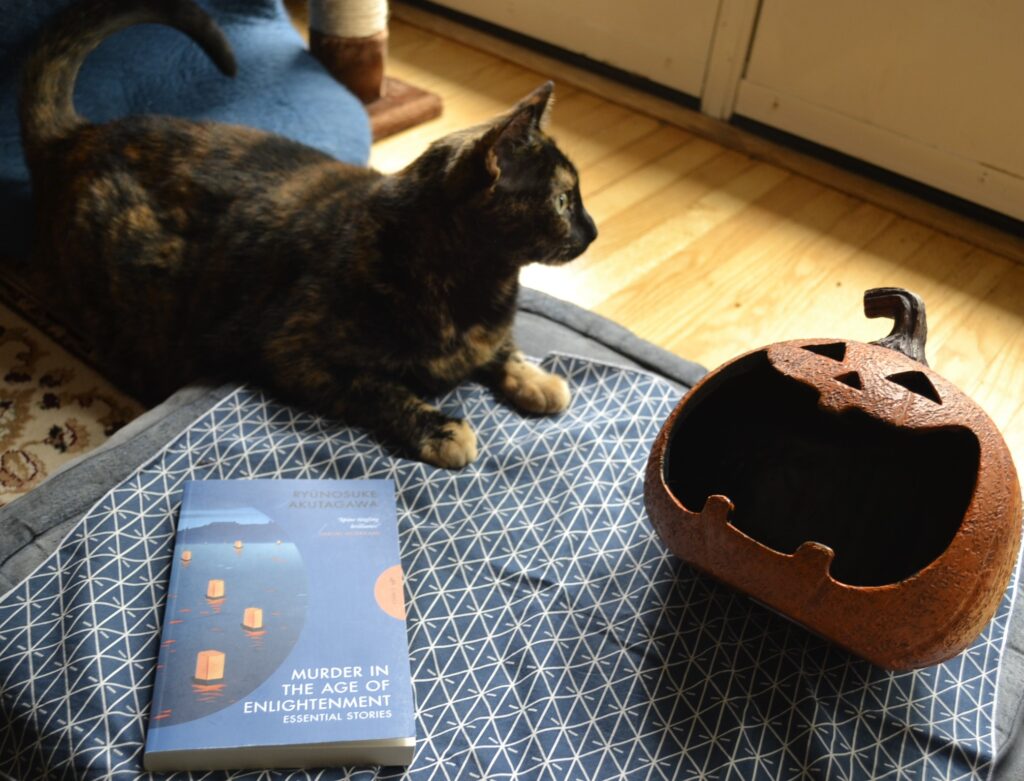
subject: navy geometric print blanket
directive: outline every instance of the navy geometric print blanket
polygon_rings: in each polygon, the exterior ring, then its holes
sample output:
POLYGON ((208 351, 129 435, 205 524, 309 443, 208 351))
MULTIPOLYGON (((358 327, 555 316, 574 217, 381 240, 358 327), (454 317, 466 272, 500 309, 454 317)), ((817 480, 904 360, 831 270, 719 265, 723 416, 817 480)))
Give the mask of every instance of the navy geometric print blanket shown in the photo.
POLYGON ((575 393, 571 410, 555 418, 524 418, 500 404, 482 387, 466 384, 441 400, 441 407, 467 418, 479 434, 481 457, 455 473, 397 458, 365 433, 289 408, 244 387, 232 393, 98 503, 38 570, 0 600, 0 770, 16 779, 138 779, 174 528, 184 480, 207 478, 390 478, 396 483, 418 735, 412 767, 176 774, 173 779, 351 779, 589 781, 608 779, 985 779, 992 768, 995 683, 1010 605, 1008 597, 983 636, 964 654, 944 664, 912 673, 890 674, 848 655, 784 619, 689 569, 667 552, 645 518, 641 484, 649 446, 680 393, 658 376, 555 354, 544 365, 569 379, 575 393))

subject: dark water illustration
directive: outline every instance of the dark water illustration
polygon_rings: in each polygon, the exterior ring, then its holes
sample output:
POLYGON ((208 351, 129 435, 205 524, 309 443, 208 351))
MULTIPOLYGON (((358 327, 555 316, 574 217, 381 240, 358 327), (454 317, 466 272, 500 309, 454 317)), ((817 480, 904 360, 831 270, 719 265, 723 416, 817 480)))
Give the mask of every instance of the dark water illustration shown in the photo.
MULTIPOLYGON (((164 710, 151 718, 151 728, 182 723, 207 715, 245 697, 279 667, 296 642, 306 619, 307 591, 306 574, 297 548, 289 542, 243 542, 239 548, 233 541, 187 543, 192 558, 181 566, 176 590, 168 594, 160 661, 167 688, 164 710)), ((176 556, 181 557, 183 545, 179 544, 176 556)))

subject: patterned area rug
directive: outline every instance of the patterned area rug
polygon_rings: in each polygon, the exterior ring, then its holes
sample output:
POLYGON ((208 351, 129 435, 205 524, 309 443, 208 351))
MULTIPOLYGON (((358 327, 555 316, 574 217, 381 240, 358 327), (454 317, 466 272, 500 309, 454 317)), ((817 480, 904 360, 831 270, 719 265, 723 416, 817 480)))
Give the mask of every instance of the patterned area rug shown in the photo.
POLYGON ((119 391, 100 375, 6 305, 0 304, 0 505, 6 504, 37 485, 67 462, 99 445, 118 429, 143 411, 143 405, 119 391))

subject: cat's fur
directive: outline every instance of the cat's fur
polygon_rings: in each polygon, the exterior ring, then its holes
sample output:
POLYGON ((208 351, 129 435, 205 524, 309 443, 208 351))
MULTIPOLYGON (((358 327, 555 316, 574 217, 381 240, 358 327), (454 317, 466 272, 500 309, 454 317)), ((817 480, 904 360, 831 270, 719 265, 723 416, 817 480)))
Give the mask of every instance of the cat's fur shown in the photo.
POLYGON ((447 416, 423 399, 475 376, 524 412, 553 414, 566 408, 571 398, 565 381, 524 362, 511 336, 520 267, 528 262, 562 263, 579 255, 597 235, 594 223, 582 205, 576 170, 541 128, 553 93, 549 82, 492 122, 442 138, 403 171, 391 176, 343 163, 293 141, 250 128, 156 116, 133 117, 95 126, 74 113, 71 96, 79 65, 104 36, 130 24, 151 21, 172 25, 195 39, 224 73, 235 72, 230 47, 212 20, 189 0, 91 0, 67 11, 45 34, 25 69, 20 110, 24 147, 31 172, 38 226, 34 262, 52 296, 100 350, 103 360, 125 385, 146 399, 157 399, 190 378, 207 374, 255 381, 284 399, 373 430, 418 458, 445 467, 460 468, 476 456, 475 434, 467 423, 447 416))

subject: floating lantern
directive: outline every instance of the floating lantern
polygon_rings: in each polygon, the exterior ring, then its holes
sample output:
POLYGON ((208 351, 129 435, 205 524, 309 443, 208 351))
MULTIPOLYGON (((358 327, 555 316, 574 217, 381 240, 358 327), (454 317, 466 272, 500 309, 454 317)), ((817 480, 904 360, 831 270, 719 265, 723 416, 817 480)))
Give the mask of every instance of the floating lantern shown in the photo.
POLYGON ((210 579, 208 582, 207 594, 205 595, 210 599, 218 599, 224 597, 225 591, 224 581, 221 579, 210 579))
POLYGON ((221 680, 224 676, 225 664, 225 654, 217 650, 210 649, 201 651, 197 655, 195 673, 195 680, 205 682, 221 680))
POLYGON ((258 630, 263 628, 263 612, 261 608, 249 607, 244 610, 243 627, 248 630, 258 630))
POLYGON ((243 542, 240 540, 236 540, 234 543, 234 549, 239 550, 243 548, 243 542))
POLYGON ((192 560, 192 552, 189 550, 184 550, 181 555, 181 561, 188 562, 192 560))
POLYGON ((276 545, 280 545, 282 544, 282 540, 278 539, 277 541, 276 539, 276 545))

